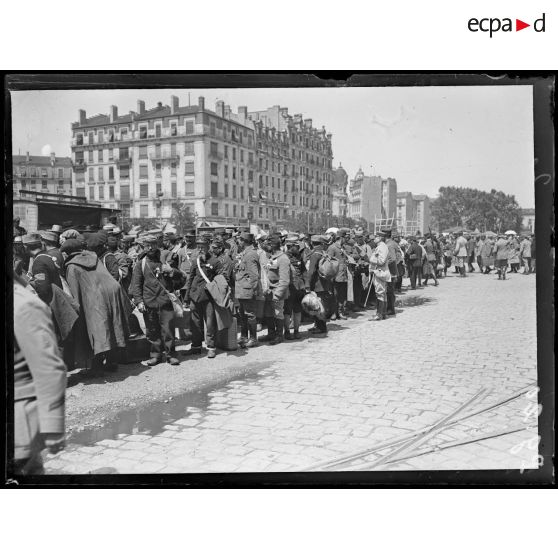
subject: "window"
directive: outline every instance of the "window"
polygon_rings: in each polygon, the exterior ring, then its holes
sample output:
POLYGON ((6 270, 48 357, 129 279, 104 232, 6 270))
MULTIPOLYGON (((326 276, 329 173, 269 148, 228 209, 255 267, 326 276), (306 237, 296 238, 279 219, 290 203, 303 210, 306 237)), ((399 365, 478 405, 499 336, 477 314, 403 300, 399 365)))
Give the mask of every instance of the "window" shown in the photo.
POLYGON ((232 196, 235 200, 237 197, 237 189, 236 185, 233 185, 232 190, 232 196))
POLYGON ((172 143, 170 149, 170 153, 171 157, 175 158, 177 154, 176 151, 176 143, 172 143))
POLYGON ((155 168, 155 176, 157 177, 161 177, 161 163, 156 163, 155 168))
POLYGON ((129 179, 129 166, 121 166, 120 169, 120 179, 129 179))
POLYGON ((225 159, 228 159, 229 155, 229 150, 228 146, 225 146, 224 149, 224 155, 225 159))
POLYGON ((244 161, 244 152, 241 148, 240 153, 240 162, 243 163, 244 161))
POLYGON ((103 143, 104 139, 104 136, 103 131, 99 131, 98 134, 98 143, 103 143))
POLYGON ((155 157, 157 158, 161 158, 161 147, 159 144, 155 146, 155 157))
POLYGON ((172 123, 171 126, 171 136, 177 136, 177 125, 176 123, 172 123))
POLYGON ((148 177, 148 166, 146 165, 140 165, 139 169, 140 171, 140 179, 142 178, 147 179, 148 177))
POLYGON ((24 189, 26 188, 26 181, 27 180, 23 179, 21 181, 21 188, 24 189))
POLYGON ((121 161, 124 160, 128 160, 129 158, 129 148, 127 147, 123 147, 119 149, 119 158, 121 161))
POLYGON ((161 124, 156 124, 155 127, 155 137, 160 138, 161 136, 161 124))
POLYGON ((47 169, 45 168, 41 168, 41 176, 43 177, 47 177, 48 175, 47 169))
POLYGON ((252 170, 248 171, 248 180, 249 182, 253 182, 254 178, 254 174, 252 170))
POLYGON ((140 184, 140 197, 144 198, 148 197, 148 184, 140 184))
POLYGON ((194 162, 186 162, 185 165, 185 174, 188 175, 194 175, 194 162))
POLYGON ((99 181, 103 181, 104 179, 104 172, 103 167, 98 167, 98 179, 99 181))
POLYGON ((158 196, 162 195, 163 191, 162 190, 162 186, 160 182, 157 182, 156 185, 156 192, 157 196, 158 196))
POLYGON ((94 134, 93 132, 89 132, 88 135, 88 141, 89 145, 93 144, 94 140, 94 134))
POLYGON ((110 129, 108 133, 108 141, 110 142, 114 142, 114 140, 115 134, 113 129, 110 129))
POLYGON ((240 188, 240 198, 243 199, 244 199, 244 188, 242 185, 240 188))
POLYGON ((185 155, 191 156, 189 155, 194 155, 194 144, 192 143, 186 143, 185 146, 185 155))
POLYGON ((88 178, 89 182, 93 182, 94 180, 94 167, 89 167, 88 172, 88 178))
POLYGON ((218 183, 216 182, 211 182, 211 197, 217 197, 218 195, 218 183))
POLYGON ((210 142, 210 154, 216 156, 218 153, 218 144, 215 142, 210 142))
POLYGON ((94 199, 94 188, 95 187, 91 186, 89 188, 89 197, 90 199, 94 199))
POLYGON ((140 218, 147 218, 148 216, 148 205, 146 204, 141 204, 140 207, 140 218))
POLYGON ((63 170, 64 169, 60 168, 58 170, 58 178, 63 178, 63 170))
POLYGON ((211 215, 214 216, 218 216, 218 203, 212 203, 211 206, 211 215))
POLYGON ((228 169, 228 165, 224 165, 224 173, 225 179, 227 179, 229 174, 228 169))
POLYGON ((171 185, 171 196, 173 199, 177 198, 177 186, 176 182, 172 182, 171 185))
POLYGON ((244 181, 244 170, 242 167, 240 170, 240 177, 241 181, 244 181))
POLYGON ((236 217, 237 213, 237 206, 233 204, 232 208, 233 210, 233 217, 236 217))
POLYGON ((36 181, 35 180, 31 180, 30 190, 31 188, 31 190, 35 190, 36 185, 36 181))
POLYGON ((76 145, 83 145, 83 134, 79 133, 76 137, 76 145))
POLYGON ((109 171, 108 169, 109 175, 109 180, 114 180, 114 167, 109 167, 109 171))
POLYGON ((171 161, 171 176, 176 176, 177 172, 177 164, 174 160, 172 163, 171 161))
POLYGON ((236 148, 233 147, 232 150, 232 157, 233 161, 236 161, 236 148))
POLYGON ((108 153, 108 160, 111 161, 112 161, 114 157, 113 154, 114 151, 113 148, 109 148, 108 153))
POLYGON ((260 205, 259 210, 259 217, 261 218, 263 215, 263 209, 260 205))
POLYGON ((140 126, 139 130, 140 134, 140 139, 146 139, 147 137, 147 126, 140 126))
POLYGON ((146 159, 147 157, 147 146, 140 146, 139 149, 139 159, 146 159))
POLYGON ((224 208, 225 210, 225 217, 228 217, 229 215, 229 208, 228 204, 225 204, 224 208))
POLYGON ((272 182, 272 188, 276 187, 275 186, 275 177, 272 176, 271 178, 272 182))
POLYGON ((185 196, 194 196, 195 194, 195 184, 193 180, 186 180, 185 183, 185 196))
POLYGON ((99 199, 102 200, 104 199, 104 186, 100 185, 99 188, 99 199))
POLYGON ((218 174, 218 164, 213 162, 210 165, 211 171, 211 175, 217 176, 218 174))
POLYGON ((114 185, 110 185, 109 188, 109 197, 110 199, 114 199, 115 194, 115 190, 114 185))
POLYGON ((227 199, 229 195, 229 188, 228 184, 225 184, 224 187, 224 195, 227 199))
POLYGON ((194 121, 192 120, 186 120, 185 123, 185 128, 186 134, 193 134, 194 132, 194 121))
POLYGON ((232 170, 232 176, 233 180, 236 180, 236 167, 233 167, 232 170))
POLYGON ((245 207, 243 206, 241 206, 241 217, 244 218, 245 214, 245 207))
POLYGON ((210 134, 211 136, 215 136, 216 134, 216 126, 214 121, 210 121, 210 134))
POLYGON ((76 196, 81 197, 85 197, 85 188, 83 187, 77 187, 76 190, 76 196))
POLYGON ((120 130, 121 138, 123 139, 127 136, 128 130, 127 128, 121 128, 120 130))

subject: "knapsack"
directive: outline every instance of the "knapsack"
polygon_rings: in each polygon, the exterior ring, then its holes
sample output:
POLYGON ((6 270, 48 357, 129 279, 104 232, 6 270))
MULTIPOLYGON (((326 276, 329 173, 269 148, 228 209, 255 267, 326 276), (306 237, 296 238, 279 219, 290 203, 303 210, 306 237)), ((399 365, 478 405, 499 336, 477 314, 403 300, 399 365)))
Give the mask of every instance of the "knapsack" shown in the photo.
POLYGON ((338 259, 326 253, 324 253, 318 265, 318 272, 319 276, 325 279, 329 280, 333 280, 337 275, 339 271, 340 263, 338 259))

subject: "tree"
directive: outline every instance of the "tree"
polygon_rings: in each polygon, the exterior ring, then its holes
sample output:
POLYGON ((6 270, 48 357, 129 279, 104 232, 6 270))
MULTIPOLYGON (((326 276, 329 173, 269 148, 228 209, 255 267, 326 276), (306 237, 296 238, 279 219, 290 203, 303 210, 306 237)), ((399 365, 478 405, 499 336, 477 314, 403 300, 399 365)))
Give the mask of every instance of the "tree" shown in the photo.
POLYGON ((431 209, 432 221, 442 231, 455 227, 473 230, 477 228, 482 231, 486 230, 503 231, 510 229, 519 230, 522 221, 521 210, 513 195, 508 195, 503 192, 493 189, 489 192, 468 188, 449 186, 439 188, 439 197, 432 202, 431 209))
POLYGON ((183 234, 189 229, 195 228, 195 219, 196 215, 190 211, 190 206, 177 202, 173 204, 173 210, 172 215, 170 220, 176 227, 178 235, 183 234))

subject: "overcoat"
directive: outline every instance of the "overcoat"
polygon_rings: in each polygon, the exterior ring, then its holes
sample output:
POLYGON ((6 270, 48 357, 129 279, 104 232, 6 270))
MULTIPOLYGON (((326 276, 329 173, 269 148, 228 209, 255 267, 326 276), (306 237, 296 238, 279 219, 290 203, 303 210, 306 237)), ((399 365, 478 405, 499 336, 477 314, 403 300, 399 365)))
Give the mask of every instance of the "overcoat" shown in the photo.
POLYGON ((238 260, 235 266, 235 297, 238 299, 253 299, 257 294, 260 281, 260 259, 256 249, 252 246, 248 246, 237 255, 238 260))

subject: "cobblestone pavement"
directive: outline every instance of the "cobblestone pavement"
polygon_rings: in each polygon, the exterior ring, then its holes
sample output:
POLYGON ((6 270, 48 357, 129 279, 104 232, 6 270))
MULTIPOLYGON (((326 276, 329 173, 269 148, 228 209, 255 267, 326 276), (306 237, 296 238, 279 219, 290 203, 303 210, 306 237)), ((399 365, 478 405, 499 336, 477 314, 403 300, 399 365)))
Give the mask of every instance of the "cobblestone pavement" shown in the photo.
MULTIPOLYGON (((104 439, 91 445, 71 447, 46 462, 48 474, 238 472, 295 471, 371 447, 429 425, 448 415, 484 387, 491 392, 473 406, 473 410, 492 403, 536 381, 536 329, 535 276, 513 275, 505 282, 475 273, 463 279, 453 275, 441 280, 439 287, 430 286, 398 296, 398 315, 383 322, 369 322, 372 311, 348 320, 331 323, 329 339, 306 337, 274 347, 263 345, 246 353, 247 363, 270 362, 254 379, 237 380, 208 393, 207 405, 185 408, 184 417, 166 425, 156 434, 121 434, 115 439, 104 439)), ((536 430, 524 431, 419 456, 385 466, 384 470, 534 468, 537 462, 536 430)), ((535 423, 536 414, 529 417, 533 404, 526 395, 512 402, 464 421, 441 432, 416 451, 503 429, 535 423)), ((341 470, 361 469, 384 454, 375 454, 360 461, 344 465, 341 470)), ((220 353, 214 361, 199 359, 195 366, 221 366, 230 355, 220 353)))

